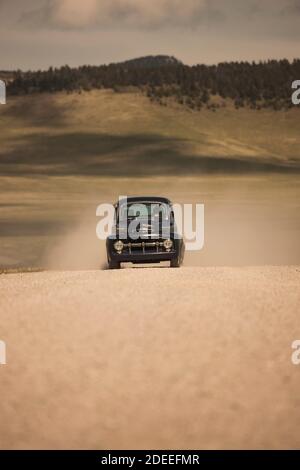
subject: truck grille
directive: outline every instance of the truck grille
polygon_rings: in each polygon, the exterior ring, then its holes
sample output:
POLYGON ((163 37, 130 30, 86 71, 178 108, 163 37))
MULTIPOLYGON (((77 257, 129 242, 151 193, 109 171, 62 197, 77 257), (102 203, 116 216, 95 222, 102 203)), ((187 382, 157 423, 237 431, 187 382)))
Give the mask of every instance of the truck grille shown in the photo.
POLYGON ((129 254, 134 253, 140 252, 141 253, 156 253, 163 252, 167 251, 165 250, 163 242, 157 241, 144 241, 142 242, 132 242, 124 243, 124 246, 123 251, 125 251, 126 250, 129 254))

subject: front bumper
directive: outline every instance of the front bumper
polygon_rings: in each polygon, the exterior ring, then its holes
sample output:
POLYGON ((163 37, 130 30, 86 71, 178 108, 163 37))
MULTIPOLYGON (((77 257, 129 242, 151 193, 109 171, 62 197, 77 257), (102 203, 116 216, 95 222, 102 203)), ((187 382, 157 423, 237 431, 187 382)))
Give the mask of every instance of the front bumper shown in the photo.
POLYGON ((124 242, 125 248, 120 254, 115 250, 113 245, 116 239, 107 239, 107 255, 108 261, 120 262, 143 263, 157 263, 165 261, 170 261, 178 257, 180 250, 179 240, 173 240, 174 245, 172 249, 168 251, 164 248, 161 239, 159 242, 159 246, 157 246, 158 242, 154 242, 149 240, 145 240, 137 242, 124 242), (145 247, 141 246, 144 241, 145 247), (130 249, 128 246, 129 243, 130 249))
POLYGON ((165 261, 169 261, 176 258, 179 255, 174 250, 169 252, 159 253, 120 253, 122 254, 114 253, 110 253, 109 258, 113 261, 125 262, 140 263, 149 263, 153 262, 153 263, 165 261))

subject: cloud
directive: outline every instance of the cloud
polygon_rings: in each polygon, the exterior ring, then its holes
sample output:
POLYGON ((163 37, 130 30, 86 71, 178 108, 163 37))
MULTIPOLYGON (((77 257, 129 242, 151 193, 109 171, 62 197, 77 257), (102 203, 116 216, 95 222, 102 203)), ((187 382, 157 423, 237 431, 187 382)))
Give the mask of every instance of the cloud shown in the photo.
MULTIPOLYGON (((24 2, 13 0, 9 1, 18 5, 23 11, 20 23, 34 27, 49 28, 56 30, 92 30, 100 28, 104 30, 117 28, 120 30, 125 29, 140 30, 169 28, 178 26, 192 28, 202 25, 208 26, 217 24, 230 30, 254 30, 269 31, 273 28, 278 30, 282 29, 277 22, 285 20, 284 30, 288 31, 288 21, 295 22, 300 12, 300 0, 163 0, 29 0, 24 6, 24 2)), ((9 0, 0 0, 0 4, 7 2, 9 0)))
MULTIPOLYGON (((100 3, 107 3, 105 2, 100 2, 97 0, 84 0, 84 3, 80 0, 53 0, 49 6, 50 13, 49 20, 55 25, 66 27, 79 27, 90 26, 97 18, 101 7, 100 3)), ((108 8, 104 4, 103 7, 108 8)))
POLYGON ((22 22, 37 25, 51 26, 56 29, 84 29, 100 26, 108 28, 115 25, 136 28, 153 28, 165 25, 192 25, 199 21, 201 17, 214 16, 218 17, 218 12, 211 8, 209 0, 164 0, 54 0, 48 0, 46 4, 30 11, 25 12, 22 16, 22 22))
POLYGON ((289 14, 289 13, 296 14, 300 14, 300 0, 289 0, 287 6, 286 4, 285 12, 289 14))
POLYGON ((187 63, 214 63, 227 60, 260 60, 285 57, 292 59, 299 56, 300 30, 299 26, 300 0, 91 0, 0 0, 1 60, 1 68, 46 68, 50 65, 62 65, 66 63, 75 66, 85 63, 94 64, 116 62, 135 56, 164 53, 178 57, 187 63))

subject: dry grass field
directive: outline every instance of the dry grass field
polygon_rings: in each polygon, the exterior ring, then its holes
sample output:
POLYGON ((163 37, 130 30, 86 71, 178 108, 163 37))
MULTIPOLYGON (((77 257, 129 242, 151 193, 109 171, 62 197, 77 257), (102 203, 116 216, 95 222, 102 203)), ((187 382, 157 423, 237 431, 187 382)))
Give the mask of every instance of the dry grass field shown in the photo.
POLYGON ((300 120, 298 108, 287 112, 257 111, 246 109, 235 110, 230 106, 215 112, 205 110, 197 113, 176 105, 166 107, 151 103, 146 97, 137 93, 117 93, 107 90, 78 94, 57 93, 10 98, 8 104, 0 108, 1 175, 10 174, 85 175, 152 175, 155 169, 164 174, 180 175, 218 170, 222 172, 299 169, 300 120))

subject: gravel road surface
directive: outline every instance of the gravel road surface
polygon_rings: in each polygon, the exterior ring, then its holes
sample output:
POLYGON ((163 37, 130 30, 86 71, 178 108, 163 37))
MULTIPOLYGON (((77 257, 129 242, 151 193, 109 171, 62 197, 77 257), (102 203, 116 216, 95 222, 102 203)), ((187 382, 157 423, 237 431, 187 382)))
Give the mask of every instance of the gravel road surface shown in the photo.
POLYGON ((300 337, 300 267, 197 268, 139 268, 114 271, 52 272, 0 275, 0 339, 6 343, 7 365, 0 365, 0 448, 13 449, 51 448, 56 449, 176 448, 195 449, 236 448, 300 448, 300 367, 291 363, 292 342, 300 337))

